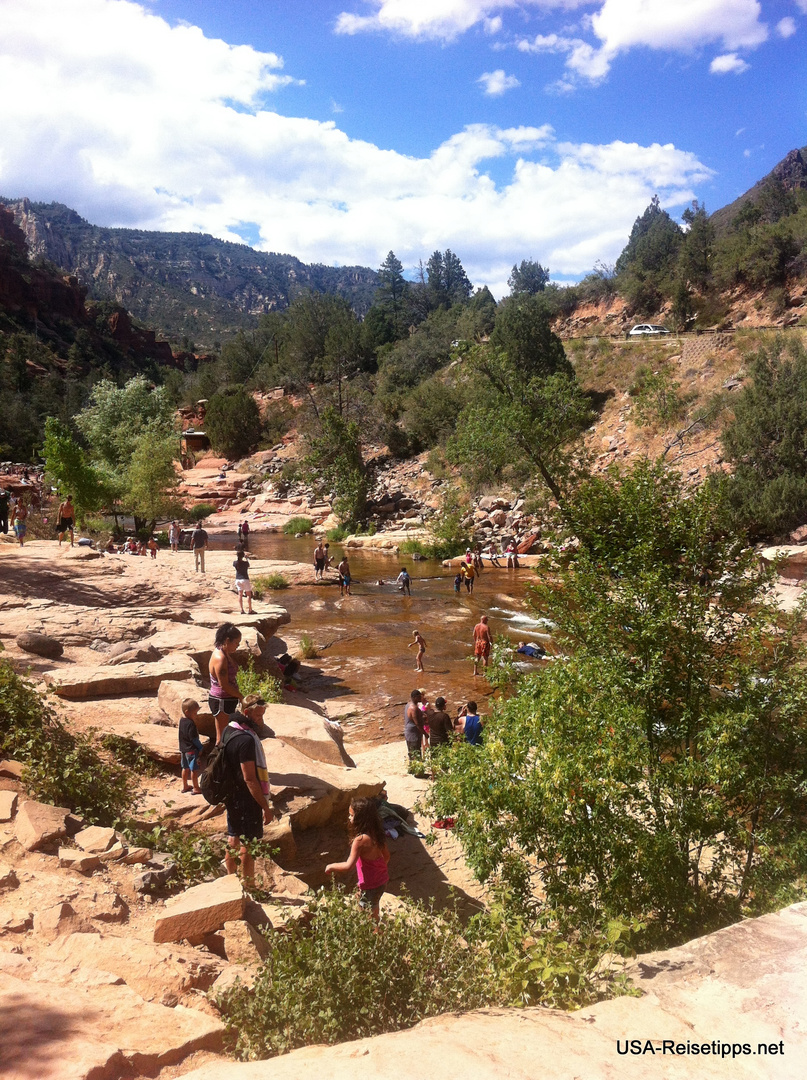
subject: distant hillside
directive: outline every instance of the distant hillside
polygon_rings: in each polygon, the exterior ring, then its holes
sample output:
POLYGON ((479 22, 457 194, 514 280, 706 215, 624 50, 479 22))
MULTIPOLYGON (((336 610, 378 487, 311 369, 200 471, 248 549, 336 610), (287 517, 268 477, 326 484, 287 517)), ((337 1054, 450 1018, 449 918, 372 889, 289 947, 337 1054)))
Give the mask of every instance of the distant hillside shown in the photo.
POLYGON ((256 251, 248 246, 220 241, 206 234, 161 232, 94 226, 63 204, 0 199, 13 213, 26 238, 32 257, 44 258, 76 277, 87 289, 91 299, 112 300, 126 307, 135 317, 172 340, 211 348, 233 336, 237 330, 254 326, 260 314, 285 307, 304 290, 336 294, 347 299, 361 316, 370 308, 377 284, 377 272, 365 267, 330 267, 319 264, 309 265, 292 256, 256 251))
POLYGON ((764 177, 743 194, 731 203, 713 213, 710 218, 718 231, 729 227, 742 209, 750 204, 756 203, 772 186, 789 193, 807 188, 807 146, 791 151, 764 177))

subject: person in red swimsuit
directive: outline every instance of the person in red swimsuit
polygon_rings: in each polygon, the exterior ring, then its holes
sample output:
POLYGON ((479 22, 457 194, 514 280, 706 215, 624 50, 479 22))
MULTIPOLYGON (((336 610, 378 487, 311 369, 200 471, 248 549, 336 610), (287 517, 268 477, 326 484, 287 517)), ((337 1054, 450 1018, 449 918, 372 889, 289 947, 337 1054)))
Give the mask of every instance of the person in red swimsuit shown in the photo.
POLYGON ((483 614, 473 630, 474 652, 474 677, 479 674, 478 668, 481 661, 483 667, 487 667, 491 650, 492 641, 488 624, 488 616, 483 614))

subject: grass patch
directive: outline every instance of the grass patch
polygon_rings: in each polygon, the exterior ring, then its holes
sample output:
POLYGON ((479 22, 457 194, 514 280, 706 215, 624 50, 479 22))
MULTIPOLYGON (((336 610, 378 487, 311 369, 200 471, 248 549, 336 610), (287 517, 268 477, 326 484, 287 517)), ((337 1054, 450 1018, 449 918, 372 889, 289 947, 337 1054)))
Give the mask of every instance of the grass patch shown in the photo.
POLYGON ((468 544, 466 539, 444 540, 440 539, 424 540, 411 539, 403 542, 398 549, 401 556, 418 554, 429 559, 444 560, 463 554, 468 544))
POLYGON ((349 534, 349 530, 344 525, 339 525, 326 531, 326 537, 329 542, 339 543, 346 539, 349 534))
POLYGON ((268 703, 282 703, 282 682, 278 678, 256 670, 254 658, 250 657, 248 664, 237 673, 237 684, 243 695, 258 694, 268 703))
POLYGON ((300 640, 300 655, 305 659, 316 659, 319 654, 311 636, 307 633, 302 633, 300 640))
POLYGON ((67 730, 31 682, 16 673, 7 661, 0 661, 0 756, 12 758, 24 764, 23 782, 27 790, 34 798, 50 804, 69 808, 94 824, 111 826, 125 814, 130 813, 138 798, 138 783, 131 770, 119 764, 106 762, 89 733, 74 735, 67 730))
POLYGON ((258 576, 252 580, 253 593, 256 599, 260 600, 264 599, 265 595, 268 591, 285 589, 289 587, 290 583, 284 575, 277 572, 271 574, 258 576))
POLYGON ((313 528, 313 522, 311 518, 301 516, 292 518, 284 524, 282 530, 284 534, 293 536, 299 534, 308 534, 312 532, 313 528))

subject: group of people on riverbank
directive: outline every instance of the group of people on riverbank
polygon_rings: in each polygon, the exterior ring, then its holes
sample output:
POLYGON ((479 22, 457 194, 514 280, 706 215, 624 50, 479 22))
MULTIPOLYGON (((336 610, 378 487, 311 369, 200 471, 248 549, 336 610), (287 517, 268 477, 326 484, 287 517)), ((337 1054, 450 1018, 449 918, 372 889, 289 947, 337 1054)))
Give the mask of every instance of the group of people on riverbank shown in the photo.
POLYGON ((456 713, 453 719, 446 710, 446 699, 442 696, 436 697, 433 704, 429 702, 424 690, 416 689, 411 692, 410 697, 404 708, 404 736, 410 761, 421 760, 425 751, 431 751, 448 745, 454 740, 463 740, 473 746, 481 745, 484 722, 479 715, 476 701, 470 700, 457 706, 456 713))

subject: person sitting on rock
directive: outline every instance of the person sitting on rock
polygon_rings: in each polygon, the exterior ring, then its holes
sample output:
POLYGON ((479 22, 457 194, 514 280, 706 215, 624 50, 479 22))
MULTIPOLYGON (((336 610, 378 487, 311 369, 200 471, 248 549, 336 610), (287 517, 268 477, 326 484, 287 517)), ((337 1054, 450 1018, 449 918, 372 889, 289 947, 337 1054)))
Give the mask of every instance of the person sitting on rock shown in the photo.
POLYGON ((199 702, 191 698, 185 698, 181 703, 182 715, 180 719, 178 732, 183 784, 182 793, 202 794, 198 782, 199 776, 199 759, 203 748, 195 722, 200 710, 199 702), (192 788, 188 783, 189 779, 192 783, 192 788))

